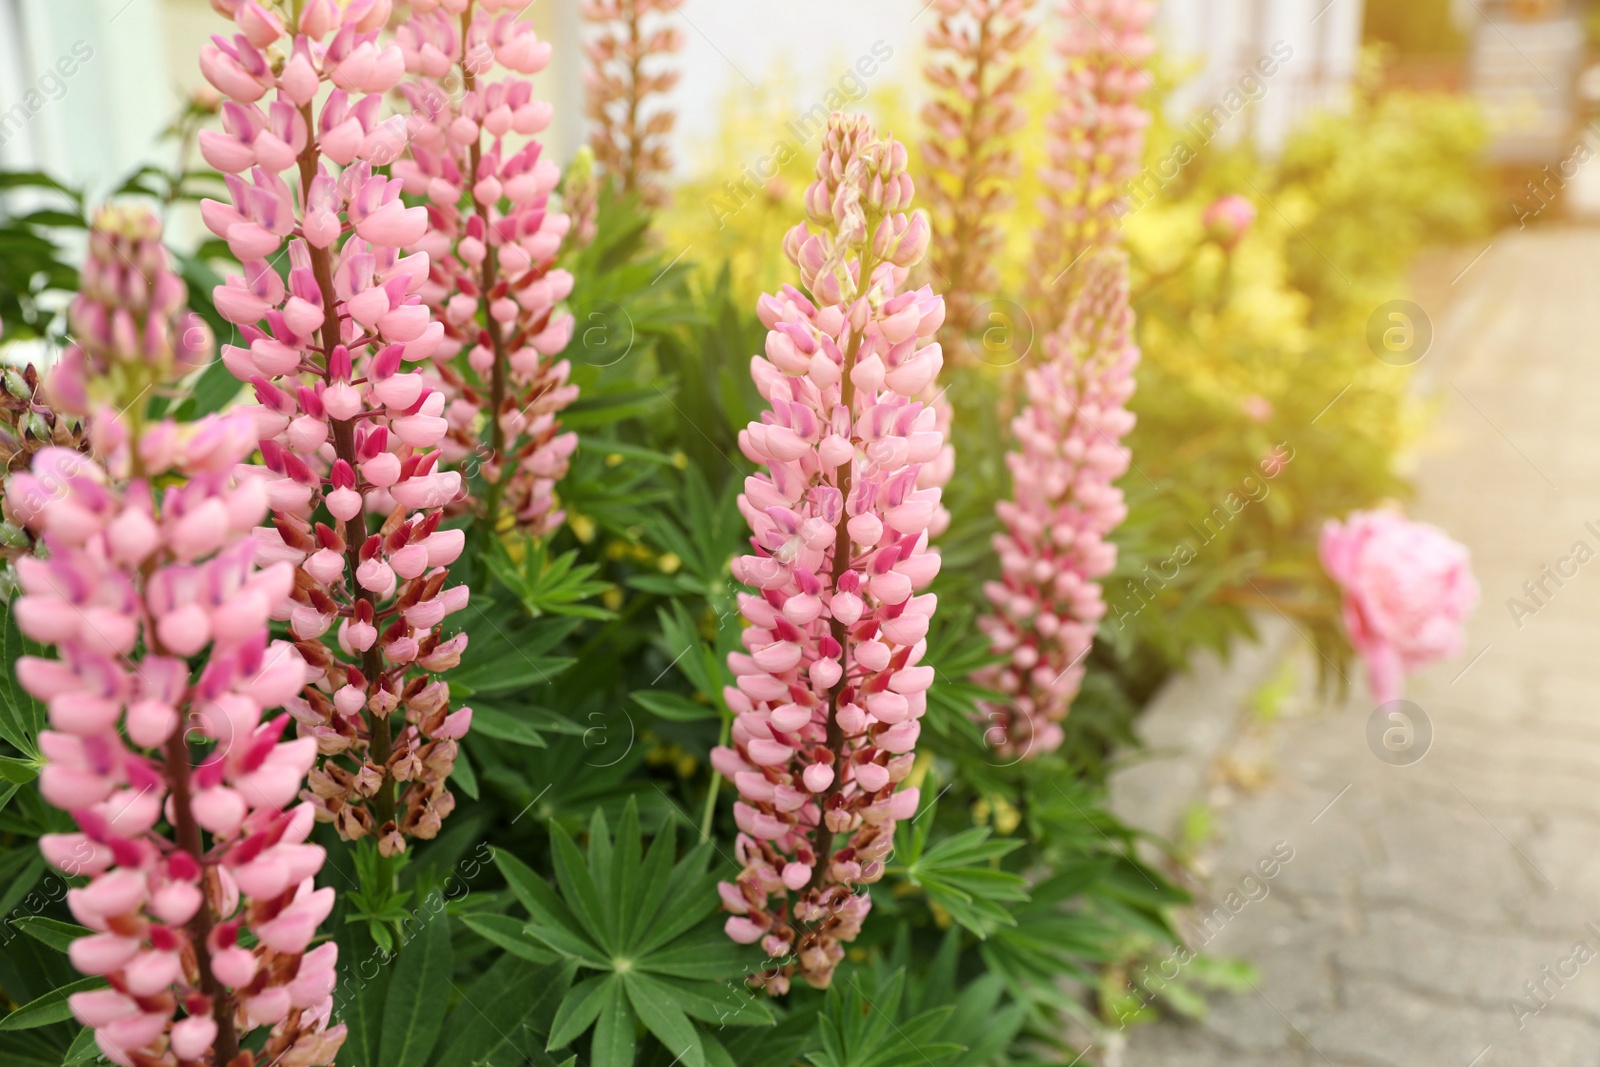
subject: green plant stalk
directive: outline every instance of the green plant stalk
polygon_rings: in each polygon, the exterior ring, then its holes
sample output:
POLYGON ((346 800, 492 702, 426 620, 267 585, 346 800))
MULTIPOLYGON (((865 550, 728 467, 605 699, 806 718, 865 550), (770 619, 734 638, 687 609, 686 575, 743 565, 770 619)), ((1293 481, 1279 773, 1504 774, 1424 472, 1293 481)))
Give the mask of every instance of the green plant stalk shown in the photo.
MULTIPOLYGON (((713 770, 700 827, 700 835, 702 842, 708 842, 711 838, 711 831, 719 789, 722 778, 719 772, 713 770)), ((725 747, 729 742, 732 717, 723 714, 718 743, 719 747, 725 747)))

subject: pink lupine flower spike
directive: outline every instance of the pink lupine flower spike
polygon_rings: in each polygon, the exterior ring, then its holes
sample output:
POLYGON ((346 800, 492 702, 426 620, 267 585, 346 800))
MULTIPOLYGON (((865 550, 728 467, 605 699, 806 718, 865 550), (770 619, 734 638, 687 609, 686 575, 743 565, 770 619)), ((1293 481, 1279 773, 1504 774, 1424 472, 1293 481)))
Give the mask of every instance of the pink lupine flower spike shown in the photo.
MULTIPOLYGON (((203 143, 208 161, 226 173, 231 202, 203 201, 202 216, 245 265, 214 293, 218 312, 238 326, 243 344, 223 346, 223 361, 254 390, 262 477, 272 508, 272 523, 256 531, 261 560, 290 562, 298 573, 272 615, 286 622, 312 672, 309 686, 287 705, 302 736, 314 739, 320 758, 306 793, 321 820, 332 821, 345 839, 373 835, 386 856, 403 849, 407 837, 432 838, 455 803, 446 786, 471 710, 451 711, 443 673, 459 661, 466 635, 444 636, 443 619, 467 606, 467 588, 448 585, 448 568, 465 546, 463 532, 439 528, 445 513, 462 495, 461 475, 441 464, 448 396, 429 383, 447 333, 420 295, 430 278, 430 255, 415 249, 428 231, 428 209, 401 200, 403 181, 373 172, 398 158, 410 132, 404 116, 379 119, 383 96, 403 80, 408 60, 402 46, 378 40, 392 13, 389 0, 305 0, 292 26, 254 0, 214 0, 213 7, 234 19, 240 32, 230 40, 217 36, 202 52, 201 71, 226 98, 227 133, 203 143), (288 241, 287 282, 267 261, 288 241), (337 637, 338 655, 319 639, 331 629, 337 637), (334 523, 313 521, 319 504, 334 523)), ((503 54, 529 52, 531 28, 500 18, 491 26, 491 45, 503 54)))
POLYGON ((109 1061, 125 1067, 315 1067, 332 1063, 346 1031, 331 1022, 336 945, 308 946, 333 905, 333 889, 314 886, 325 850, 307 841, 316 819, 313 805, 295 802, 318 749, 314 739, 284 737, 290 716, 266 714, 297 697, 308 667, 292 643, 269 640, 268 618, 296 581, 290 563, 259 564, 253 532, 268 511, 268 486, 244 461, 257 448, 256 419, 243 410, 185 425, 145 421, 145 394, 210 359, 211 335, 185 308, 185 287, 170 268, 153 215, 107 210, 95 219, 81 291, 69 309, 76 344, 48 381, 55 400, 87 416, 97 460, 60 446, 44 448, 6 485, 7 508, 40 537, 48 556, 20 558, 14 617, 23 634, 58 651, 55 658, 23 656, 16 665, 21 686, 49 708, 39 785, 44 800, 69 812, 78 829, 40 838, 48 862, 88 882, 66 892, 72 915, 92 932, 71 942, 68 956, 79 972, 105 978, 106 987, 70 995, 67 1003, 109 1061), (254 1051, 241 1047, 241 1037, 266 1028, 254 1051))
POLYGON ((784 241, 806 291, 787 286, 757 305, 768 332, 765 357, 752 358, 752 377, 771 408, 740 434, 741 449, 765 470, 747 479, 738 503, 752 529, 752 553, 735 559, 733 573, 757 591, 740 597, 745 650, 728 658, 738 684, 724 693, 735 715, 731 746, 714 749, 713 765, 736 785, 737 854, 744 868, 736 882, 721 885, 729 935, 788 961, 759 976, 771 993, 782 993, 796 968, 814 987, 825 987, 871 906, 865 886, 881 878, 897 820, 912 816, 919 800, 916 788, 896 789, 910 772, 933 669, 920 663, 936 597, 923 591, 940 568, 928 541, 941 490, 919 487, 919 470, 939 457, 944 442, 933 409, 919 400, 943 364, 935 334, 944 319, 943 300, 929 288, 901 289, 930 240, 925 216, 908 214, 913 192, 904 145, 877 137, 863 118, 834 114, 806 200, 808 217, 784 241))

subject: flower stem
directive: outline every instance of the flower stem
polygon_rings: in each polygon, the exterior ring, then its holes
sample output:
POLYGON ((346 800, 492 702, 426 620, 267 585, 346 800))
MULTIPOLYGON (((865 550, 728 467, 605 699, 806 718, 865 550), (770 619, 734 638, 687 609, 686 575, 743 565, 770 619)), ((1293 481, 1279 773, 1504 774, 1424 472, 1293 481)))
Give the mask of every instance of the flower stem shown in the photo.
MULTIPOLYGON (((384 826, 395 817, 394 778, 387 764, 392 752, 392 737, 388 714, 372 711, 369 702, 368 721, 370 741, 367 761, 382 769, 383 779, 373 799, 374 833, 381 837, 384 826)), ((333 350, 341 343, 337 306, 338 298, 332 279, 331 257, 327 248, 317 248, 307 241, 313 273, 325 309, 320 339, 330 368, 333 350)), ((366 600, 376 612, 376 596, 363 588, 356 579, 361 549, 369 534, 364 507, 344 523, 347 586, 356 600, 366 600)), ((336 455, 360 476, 355 438, 355 417, 330 420, 336 455)), ((319 148, 316 141, 310 137, 298 158, 302 211, 306 207, 310 186, 317 175, 319 148)), ((382 687, 383 655, 377 639, 362 653, 362 670, 371 694, 382 687)), ((316 129, 310 102, 300 108, 308 131, 316 129)))
MULTIPOLYGON (((823 883, 830 865, 834 833, 827 825, 828 802, 842 789, 845 775, 842 760, 846 739, 838 722, 839 701, 848 683, 849 666, 848 655, 849 628, 836 618, 830 618, 830 634, 840 648, 841 675, 829 693, 825 744, 833 754, 834 778, 821 801, 815 864, 802 896, 823 883)), ((831 563, 830 588, 837 594, 839 580, 851 567, 851 543, 845 513, 851 489, 854 457, 840 466, 836 485, 841 494, 841 510, 831 563)), ((841 405, 850 416, 852 445, 855 437, 853 400, 855 387, 851 376, 861 345, 863 331, 853 331, 842 362, 841 405)), ((863 292, 870 292, 872 273, 878 263, 867 253, 861 257, 858 283, 863 292)), ((874 233, 873 221, 869 214, 866 233, 874 233)))
POLYGON ((234 1025, 234 1003, 212 971, 208 943, 214 920, 201 832, 191 809, 190 757, 186 739, 187 724, 180 724, 166 741, 165 764, 172 797, 174 831, 179 847, 192 857, 201 870, 202 903, 187 925, 195 955, 201 990, 211 1001, 213 1018, 217 1027, 213 1063, 225 1067, 238 1052, 238 1038, 234 1025))
MULTIPOLYGON (((499 515, 507 472, 504 468, 507 441, 501 418, 507 390, 507 357, 501 325, 491 312, 492 291, 498 282, 498 264, 492 249, 487 225, 490 219, 484 213, 486 250, 479 277, 480 299, 493 354, 490 384, 490 468, 492 472, 486 492, 484 521, 491 539, 498 533, 499 515)), ((481 135, 469 147, 471 167, 468 192, 476 206, 476 188, 482 155, 481 135)), ((469 39, 474 4, 470 1, 461 15, 461 35, 464 42, 469 39)), ((462 58, 461 67, 465 92, 475 93, 476 76, 462 58)))

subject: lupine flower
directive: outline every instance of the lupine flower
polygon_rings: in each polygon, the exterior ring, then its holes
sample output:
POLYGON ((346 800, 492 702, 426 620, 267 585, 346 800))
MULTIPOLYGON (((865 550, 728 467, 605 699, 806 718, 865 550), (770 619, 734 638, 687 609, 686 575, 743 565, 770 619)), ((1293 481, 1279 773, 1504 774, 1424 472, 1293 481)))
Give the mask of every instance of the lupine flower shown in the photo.
POLYGON ((673 168, 673 158, 667 142, 676 122, 676 113, 651 99, 672 90, 681 72, 656 62, 682 49, 683 35, 676 26, 665 24, 665 15, 676 10, 677 0, 583 0, 582 15, 595 31, 585 45, 591 66, 585 71, 585 113, 594 126, 590 142, 597 160, 624 193, 637 193, 646 206, 661 206, 668 197, 661 179, 673 168))
MULTIPOLYGON (((31 363, 20 367, 6 367, 0 374, 0 469, 7 475, 27 469, 39 451, 48 447, 64 448, 70 451, 85 451, 88 447, 81 420, 46 403, 39 374, 31 363)), ((11 560, 33 552, 37 538, 18 519, 4 498, 0 498, 0 560, 11 560)))
POLYGON ((1208 236, 1230 252, 1234 250, 1252 226, 1257 216, 1256 208, 1251 201, 1235 193, 1217 198, 1205 210, 1202 220, 1208 236))
MULTIPOLYGON (((1124 184, 1138 172, 1149 115, 1139 102, 1152 83, 1143 64, 1156 47, 1148 28, 1155 8, 1149 0, 1059 0, 1058 11, 1063 27, 1055 46, 1066 65, 1057 87, 1058 108, 1048 121, 1050 164, 1043 174, 1046 184, 1044 238, 1035 245, 1033 272, 1038 317, 1066 303, 1055 294, 1061 278, 1091 246, 1114 243, 1127 205, 1124 184)), ((1059 315, 1050 315, 1043 324, 1052 328, 1059 315)))
POLYGON ((814 986, 825 987, 871 906, 865 886, 882 878, 896 823, 917 811, 917 789, 896 789, 910 772, 933 669, 920 663, 935 597, 923 591, 940 568, 927 543, 941 490, 917 487, 921 467, 938 459, 943 443, 934 411, 916 398, 931 385, 943 361, 935 336, 943 320, 943 301, 928 287, 903 290, 909 271, 925 254, 930 233, 924 215, 908 215, 913 191, 904 145, 878 137, 860 116, 833 115, 806 201, 809 220, 789 231, 784 250, 799 267, 804 292, 791 286, 760 299, 757 310, 768 331, 765 357, 752 358, 753 380, 771 408, 739 435, 743 453, 765 470, 748 478, 738 505, 752 528, 751 553, 734 559, 733 574, 757 591, 740 597, 744 649, 728 659, 738 683, 724 694, 735 715, 731 746, 714 749, 712 764, 738 788, 736 853, 744 868, 736 881, 720 885, 730 937, 791 960, 758 978, 771 992, 782 993, 795 969, 814 986))
POLYGON ((183 309, 184 287, 168 266, 153 216, 108 211, 96 218, 82 290, 70 309, 77 345, 52 378, 52 392, 89 401, 91 437, 112 468, 67 448, 45 447, 6 487, 9 508, 41 539, 47 557, 19 559, 14 617, 23 634, 58 651, 56 658, 24 656, 16 664, 20 684, 49 709, 38 788, 46 801, 71 813, 77 831, 43 835, 40 845, 49 863, 88 882, 67 892, 68 907, 91 933, 72 942, 68 955, 79 972, 105 978, 107 987, 71 995, 67 1003, 109 1060, 127 1067, 331 1065, 345 1032, 330 1022, 336 945, 307 948, 333 903, 333 890, 313 885, 325 852, 309 842, 314 808, 294 802, 317 751, 312 739, 283 740, 288 715, 265 716, 301 691, 308 669, 292 643, 268 640, 268 616, 295 580, 288 563, 257 567, 253 531, 267 512, 267 488, 239 464, 257 447, 253 418, 243 411, 185 426, 143 420, 144 393, 209 355, 210 340, 183 309), (240 1051, 240 1036, 269 1027, 259 1052, 240 1051))
POLYGON ((999 502, 995 509, 1006 530, 994 538, 1003 577, 984 588, 995 613, 979 621, 995 652, 1008 657, 1008 662, 979 673, 978 681, 1007 695, 1005 705, 984 708, 993 723, 988 738, 1002 753, 1020 758, 1055 750, 1063 741, 1061 723, 1079 689, 1097 627, 1106 610, 1099 581, 1115 567, 1116 547, 1105 538, 1127 515, 1121 490, 1112 483, 1127 470, 1131 457, 1121 441, 1136 419, 1125 407, 1135 388, 1133 373, 1140 354, 1133 340, 1126 257, 1120 250, 1103 250, 1086 257, 1085 282, 1062 326, 1044 340, 1044 360, 1024 376, 1025 406, 1010 424, 1017 448, 1006 455, 1013 482, 1012 499, 999 502))
POLYGON ((1027 20, 1035 0, 937 0, 938 19, 925 38, 932 56, 923 73, 937 94, 921 112, 930 132, 921 149, 932 179, 925 184, 935 235, 929 262, 946 287, 947 328, 963 333, 971 329, 975 302, 996 287, 994 257, 1002 236, 995 219, 1011 204, 1006 184, 1018 174, 1018 162, 1010 137, 1026 123, 1016 97, 1026 87, 1028 74, 1019 57, 1034 32, 1027 20))
POLYGON ((1323 567, 1343 591, 1343 614, 1347 637, 1366 665, 1373 699, 1381 704, 1401 697, 1405 676, 1429 663, 1459 654, 1464 641, 1464 622, 1479 599, 1479 586, 1472 574, 1468 550, 1434 525, 1409 520, 1396 509, 1354 512, 1342 523, 1331 519, 1323 528, 1319 549, 1323 567))
POLYGON ((458 464, 470 453, 482 461, 485 518, 491 529, 498 529, 502 508, 522 527, 540 536, 558 528, 564 516, 554 505, 554 484, 565 474, 578 437, 561 431, 556 415, 577 397, 567 360, 555 361, 573 335, 573 316, 555 310, 572 289, 573 277, 553 264, 569 224, 567 216, 549 210, 549 198, 561 175, 535 139, 510 152, 504 138, 537 134, 550 123, 551 105, 533 99, 530 76, 545 67, 551 52, 516 15, 524 5, 510 0, 423 0, 396 35, 413 78, 400 87, 411 106, 409 156, 392 167, 407 194, 427 199, 429 227, 413 248, 427 254, 433 269, 419 294, 446 331, 435 357, 450 427, 444 460, 458 464), (481 389, 446 362, 464 350, 481 389), (483 407, 489 411, 489 441, 480 445, 476 425, 483 407), (464 91, 452 96, 439 80, 458 77, 464 91), (518 76, 488 80, 496 61, 518 76))
MULTIPOLYGON (((347 839, 374 834, 384 855, 404 849, 406 836, 432 838, 455 803, 445 784, 472 712, 450 709, 446 683, 436 676, 458 663, 466 636, 445 637, 441 622, 468 602, 466 586, 448 587, 448 567, 463 551, 463 532, 438 528, 445 509, 461 496, 461 475, 439 464, 448 425, 445 393, 429 385, 426 369, 446 343, 446 331, 419 294, 429 284, 430 254, 402 252, 424 241, 429 211, 400 200, 404 180, 372 172, 397 157, 407 138, 406 118, 378 119, 383 96, 405 76, 407 58, 400 44, 381 45, 377 35, 390 16, 390 0, 306 0, 293 27, 254 0, 213 0, 241 31, 230 40, 218 36, 202 51, 201 70, 224 96, 224 132, 203 140, 201 150, 225 175, 232 202, 203 201, 203 219, 239 255, 244 269, 214 291, 218 312, 237 325, 244 344, 223 346, 223 361, 256 392, 255 418, 263 464, 257 469, 273 509, 271 524, 256 531, 261 560, 289 562, 299 570, 286 597, 274 605, 311 669, 311 685, 288 705, 302 736, 314 739, 322 760, 310 777, 308 800, 347 839), (287 242, 287 282, 268 262, 287 242), (332 629, 340 655, 319 640, 332 629), (293 187, 280 176, 292 167, 293 187)), ((501 55, 538 52, 523 30, 502 15, 486 31, 501 55)))

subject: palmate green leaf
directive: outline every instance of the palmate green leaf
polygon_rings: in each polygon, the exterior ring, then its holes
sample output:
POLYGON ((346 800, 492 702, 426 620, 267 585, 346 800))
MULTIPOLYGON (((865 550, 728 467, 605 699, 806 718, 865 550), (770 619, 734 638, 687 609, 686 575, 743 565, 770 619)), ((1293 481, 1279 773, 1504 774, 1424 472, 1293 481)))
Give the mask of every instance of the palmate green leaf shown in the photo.
POLYGON ((46 871, 47 865, 43 857, 32 846, 0 852, 0 915, 10 914, 13 910, 32 890, 46 871))
POLYGON ((712 1025, 718 1030, 727 1027, 763 1027, 772 1025, 777 1019, 764 997, 757 997, 742 981, 724 980, 720 981, 656 981, 656 986, 674 1001, 683 1012, 693 1018, 712 1025))
POLYGON ((823 1047, 807 1056, 814 1067, 906 1067, 933 1062, 964 1051, 960 1044, 937 1040, 937 1035, 953 1012, 953 1005, 933 1009, 902 1020, 898 1017, 905 984, 905 971, 899 970, 874 984, 870 973, 854 970, 835 976, 818 1022, 817 1033, 823 1047), (865 981, 872 990, 870 995, 862 985, 865 981))
POLYGON ((22 785, 33 781, 37 778, 42 765, 39 761, 19 759, 8 757, 0 757, 0 778, 13 785, 22 785))
POLYGON ((444 1019, 447 998, 442 994, 452 974, 452 956, 448 920, 441 898, 436 895, 427 899, 420 910, 425 919, 412 939, 398 955, 384 1010, 380 1060, 385 1067, 423 1067, 428 1064, 444 1019))
POLYGON ((0 1019, 0 1031, 26 1030, 64 1021, 72 1017, 67 998, 76 993, 103 987, 107 984, 104 978, 95 976, 82 979, 57 988, 26 1004, 0 1019))
POLYGON ((739 1030, 712 1029, 704 1037, 708 1063, 715 1067, 791 1067, 799 1061, 802 1050, 812 1042, 817 1013, 815 1007, 791 1011, 770 1028, 739 1030))
POLYGON ((28 1030, 30 1031, 0 1032, 0 1063, 8 1067, 59 1067, 62 1060, 61 1042, 47 1035, 47 1031, 28 1030))
POLYGON ((721 695, 725 685, 732 684, 733 678, 726 665, 725 658, 718 655, 716 649, 705 642, 687 608, 680 601, 674 601, 669 609, 659 609, 658 615, 663 651, 703 697, 714 702, 718 711, 727 712, 721 695))
POLYGON ((551 827, 551 843, 557 891, 521 862, 499 851, 495 856, 512 889, 535 919, 526 926, 528 934, 594 972, 573 987, 553 1023, 549 1048, 566 1047, 592 1027, 591 1054, 595 1063, 618 1062, 633 1055, 636 1018, 672 1056, 696 1067, 706 1064, 706 1040, 695 1022, 717 1027, 771 1025, 775 1015, 744 988, 742 978, 753 962, 750 951, 732 943, 708 916, 716 907, 715 877, 706 870, 712 846, 702 843, 674 864, 675 831, 670 821, 645 849, 636 800, 628 799, 613 834, 602 811, 594 811, 583 850, 560 825, 551 827))
POLYGON ((929 848, 927 843, 934 821, 931 807, 912 823, 902 823, 897 830, 897 854, 905 861, 900 871, 909 883, 922 889, 930 901, 947 910, 953 919, 983 939, 998 926, 1016 924, 1007 904, 1026 902, 1029 898, 1027 883, 1020 875, 1000 869, 996 861, 1023 845, 1019 839, 993 839, 988 827, 974 827, 941 840, 929 848))
MULTIPOLYGON (((552 827, 552 849, 555 872, 564 899, 584 931, 593 942, 605 950, 612 951, 616 949, 603 909, 601 892, 588 865, 565 829, 558 825, 552 827)), ((597 847, 591 843, 591 851, 597 847)))
POLYGON ((458 747, 456 760, 447 779, 473 800, 479 799, 480 790, 474 767, 465 746, 458 747))
POLYGON ((516 596, 529 616, 564 615, 594 619, 612 619, 615 613, 600 606, 583 603, 602 594, 611 587, 610 583, 594 578, 600 569, 598 564, 580 563, 578 552, 573 550, 551 559, 546 542, 528 535, 519 541, 520 559, 515 559, 503 540, 494 541, 486 562, 491 573, 516 596))
POLYGON ((470 638, 461 663, 450 675, 453 695, 459 686, 463 692, 490 694, 503 693, 548 683, 574 663, 572 659, 548 654, 572 633, 582 620, 565 617, 498 622, 491 612, 493 601, 482 598, 474 601, 463 626, 470 638))
POLYGON ((1026 1006, 1018 1003, 1002 1004, 1006 984, 999 975, 984 975, 962 990, 954 1006, 954 1011, 941 1029, 939 1038, 966 1046, 964 1051, 949 1063, 947 1067, 980 1067, 995 1063, 1016 1037, 1028 1015, 1026 1006))
POLYGON ((527 933, 559 954, 576 960, 586 966, 600 968, 607 967, 605 954, 591 941, 579 922, 559 896, 542 878, 508 852, 496 848, 494 859, 513 892, 533 918, 524 928, 527 933))

